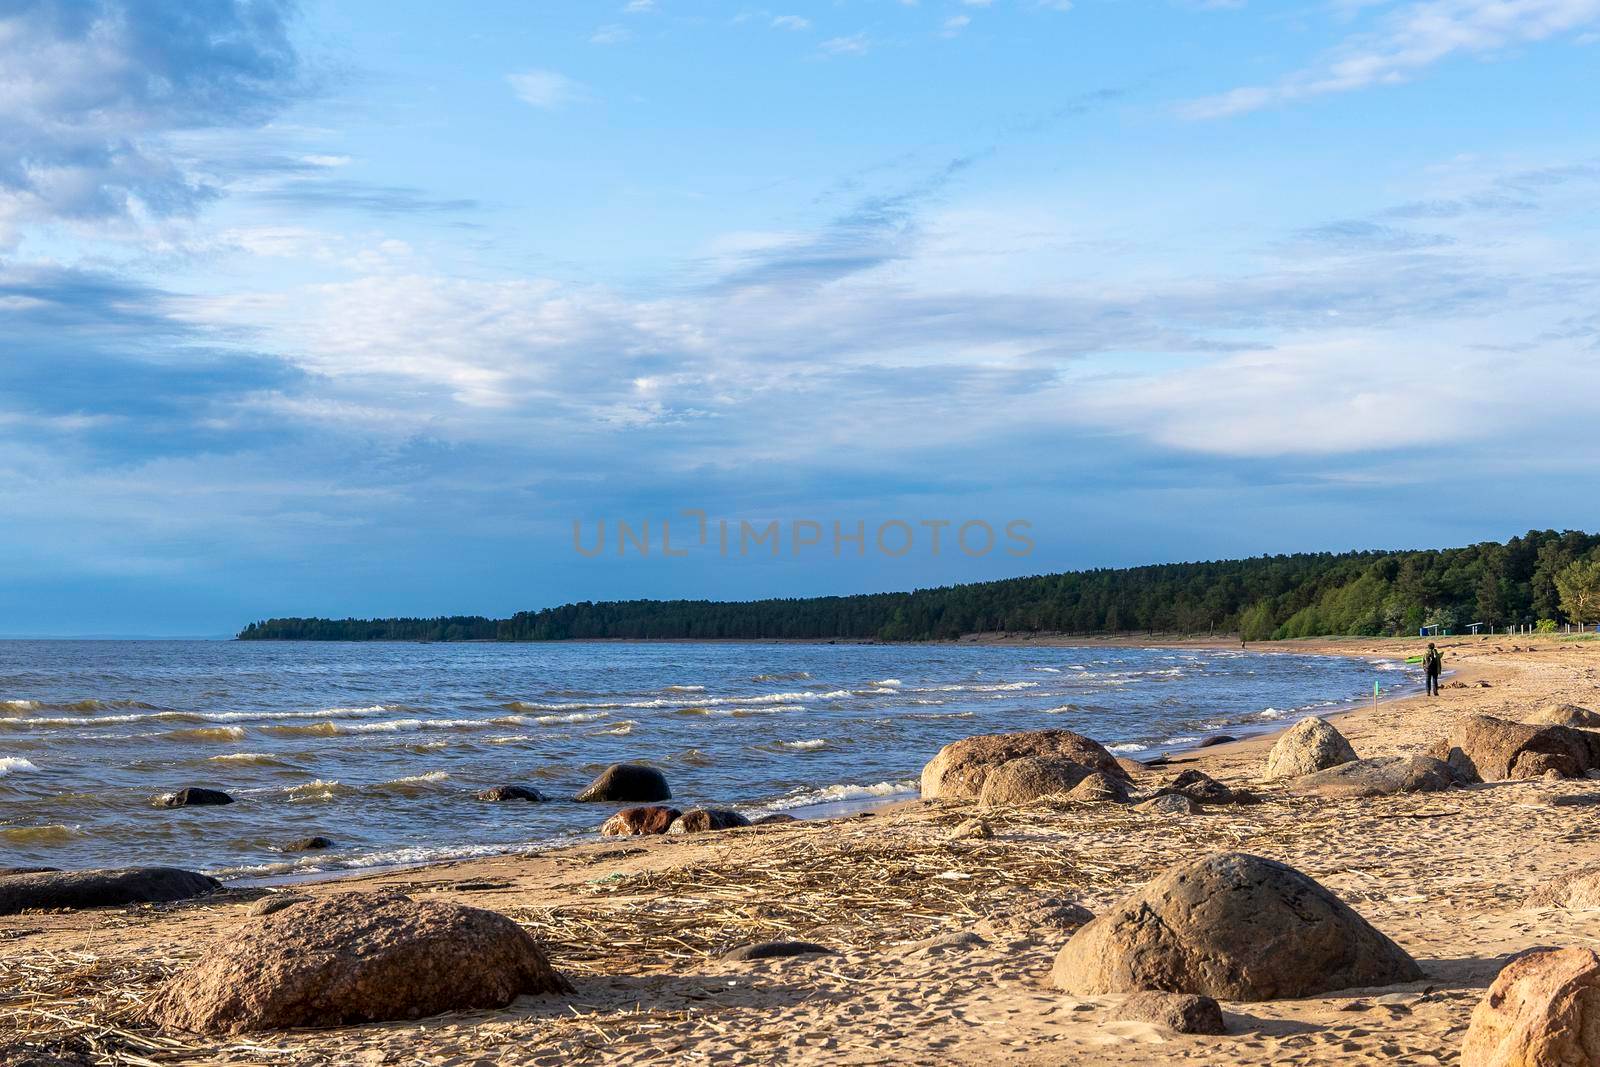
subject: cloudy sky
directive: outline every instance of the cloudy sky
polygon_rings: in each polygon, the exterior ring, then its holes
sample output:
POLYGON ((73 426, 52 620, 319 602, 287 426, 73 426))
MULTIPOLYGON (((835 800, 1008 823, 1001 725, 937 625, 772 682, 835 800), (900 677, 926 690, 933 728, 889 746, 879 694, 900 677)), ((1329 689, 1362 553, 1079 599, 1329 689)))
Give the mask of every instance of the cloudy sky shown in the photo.
POLYGON ((576 0, 475 4, 171 0, 0 0, 0 633, 216 634, 270 614, 503 614, 581 598, 835 594, 1082 567, 1302 550, 1459 544, 1540 527, 1600 527, 1589 427, 1600 392, 1600 110, 1600 0, 843 0, 769 8, 708 0, 576 0), (1030 521, 1031 556, 829 551, 588 558, 573 552, 573 523, 681 521, 683 508, 753 522, 1030 521))

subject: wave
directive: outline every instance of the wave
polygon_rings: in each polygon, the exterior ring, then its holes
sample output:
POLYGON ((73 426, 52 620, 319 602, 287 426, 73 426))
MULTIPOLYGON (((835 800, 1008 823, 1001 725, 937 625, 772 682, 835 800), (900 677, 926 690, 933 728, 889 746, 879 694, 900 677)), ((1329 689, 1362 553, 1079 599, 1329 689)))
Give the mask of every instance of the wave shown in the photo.
POLYGON ((1041 683, 1034 681, 1019 681, 1004 683, 983 683, 947 684, 925 687, 913 687, 911 691, 916 692, 972 692, 976 693, 1017 691, 1039 687, 1041 683))
POLYGON ((662 687, 662 692, 675 692, 696 693, 706 691, 706 687, 702 685, 679 685, 675 684, 662 687))
POLYGON ((65 844, 85 836, 79 828, 60 824, 50 824, 39 826, 0 828, 0 838, 18 845, 44 845, 65 844))
POLYGON ((205 741, 209 742, 232 741, 243 739, 246 732, 243 728, 235 726, 215 726, 213 727, 199 727, 169 731, 161 735, 165 739, 180 741, 205 741))
POLYGON ((828 743, 826 739, 808 739, 810 740, 782 741, 776 743, 776 747, 796 751, 815 751, 825 748, 828 743))
POLYGON ((1259 718, 1271 720, 1282 719, 1287 712, 1273 707, 1269 707, 1256 714, 1259 718))
POLYGON ((623 720, 596 731, 595 734, 615 736, 629 736, 638 724, 636 720, 623 720))
POLYGON ((1149 750, 1149 746, 1144 744, 1129 742, 1124 743, 1112 744, 1105 746, 1107 751, 1113 753, 1129 753, 1149 750))
POLYGON ((904 685, 903 681, 895 678, 887 678, 881 680, 870 682, 869 684, 876 687, 885 688, 897 688, 904 685))
POLYGON ((1034 671, 1048 673, 1061 673, 1061 668, 1042 666, 1034 666, 1027 669, 1034 671))
POLYGON ((336 780, 327 780, 317 779, 310 782, 287 787, 283 790, 288 796, 291 802, 311 802, 332 800, 338 797, 351 795, 356 792, 355 788, 343 784, 336 780))
POLYGON ((19 757, 5 757, 0 759, 0 776, 5 776, 10 774, 37 771, 38 767, 27 758, 19 757))
POLYGON ((269 753, 259 753, 239 752, 208 757, 208 761, 244 765, 288 767, 295 766, 291 763, 269 753))
POLYGON ((694 767, 708 767, 714 765, 716 761, 713 756, 697 748, 691 748, 667 757, 671 762, 694 767))
POLYGON ((790 692, 706 698, 687 703, 683 700, 656 698, 634 701, 567 702, 553 703, 515 701, 501 706, 515 712, 543 712, 560 713, 628 709, 682 709, 688 707, 711 707, 733 705, 794 704, 810 700, 843 698, 854 695, 848 690, 834 690, 825 693, 803 692, 790 692))
POLYGON ((675 714, 687 716, 732 717, 739 718, 771 715, 789 712, 805 710, 798 706, 775 705, 756 708, 744 707, 717 707, 693 706, 676 709, 675 714))
POLYGON ((801 671, 794 672, 768 673, 753 676, 751 681, 758 683, 810 680, 812 676, 809 672, 801 671))
POLYGON ((915 795, 919 789, 919 782, 915 780, 896 782, 886 781, 868 785, 856 784, 833 784, 816 789, 799 792, 767 805, 770 810, 783 810, 862 800, 878 799, 903 795, 915 795))
MULTIPOLYGON (((105 706, 133 706, 152 710, 142 713, 89 716, 56 716, 0 719, 0 727, 10 728, 121 725, 142 722, 228 723, 338 717, 351 717, 379 713, 397 709, 389 706, 377 705, 361 708, 336 707, 311 711, 205 712, 154 709, 152 705, 109 701, 105 706)), ((65 710, 80 709, 82 704, 99 703, 93 701, 64 706, 65 710)))
POLYGON ((11 711, 25 711, 38 709, 40 705, 38 701, 26 699, 8 699, 0 701, 0 709, 11 711))
POLYGON ((465 719, 400 719, 368 723, 341 723, 327 721, 309 724, 275 725, 261 727, 262 731, 282 736, 318 736, 323 737, 362 734, 409 732, 433 729, 483 729, 493 725, 493 720, 465 719))

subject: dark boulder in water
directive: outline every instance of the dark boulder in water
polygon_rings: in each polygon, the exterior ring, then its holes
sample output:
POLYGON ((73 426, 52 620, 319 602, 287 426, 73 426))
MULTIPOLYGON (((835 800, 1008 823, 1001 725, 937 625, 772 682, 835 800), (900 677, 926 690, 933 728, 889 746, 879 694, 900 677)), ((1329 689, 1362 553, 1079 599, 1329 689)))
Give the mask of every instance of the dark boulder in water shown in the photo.
POLYGON ((138 867, 130 868, 18 874, 0 878, 0 916, 35 909, 76 909, 125 906, 129 904, 171 902, 208 894, 222 887, 217 880, 198 873, 171 867, 138 867))
POLYGON ((302 838, 290 842, 283 847, 282 852, 297 852, 323 850, 334 847, 334 842, 330 839, 321 835, 302 838))
POLYGON ((60 870, 59 868, 43 866, 18 866, 14 867, 0 867, 0 878, 14 875, 56 872, 60 870))
POLYGON ((606 768, 587 789, 577 795, 575 799, 580 802, 606 802, 651 803, 671 799, 671 792, 664 775, 656 768, 635 764, 615 764, 606 768))
POLYGON ((175 792, 159 795, 153 799, 153 805, 162 808, 174 808, 192 806, 214 806, 234 803, 233 797, 223 791, 198 787, 186 787, 175 792))
POLYGON ((476 794, 476 799, 488 802, 507 802, 512 801, 541 802, 548 801, 548 797, 536 789, 514 785, 504 785, 483 790, 476 794))

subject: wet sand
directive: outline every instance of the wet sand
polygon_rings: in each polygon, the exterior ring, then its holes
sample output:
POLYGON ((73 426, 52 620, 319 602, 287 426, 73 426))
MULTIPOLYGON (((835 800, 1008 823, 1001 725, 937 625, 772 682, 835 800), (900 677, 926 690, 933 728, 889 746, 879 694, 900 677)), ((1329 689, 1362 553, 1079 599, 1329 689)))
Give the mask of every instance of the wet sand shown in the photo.
MULTIPOLYGON (((159 982, 241 921, 262 890, 236 890, 190 904, 0 918, 0 1047, 22 1036, 100 1049, 126 1063, 793 1063, 1246 1064, 1453 1063, 1472 1007, 1508 955, 1539 944, 1600 946, 1600 913, 1523 907, 1527 893, 1559 873, 1592 866, 1600 856, 1595 807, 1550 807, 1553 796, 1600 794, 1600 781, 1503 782, 1440 793, 1357 800, 1302 799, 1257 779, 1270 736, 1190 752, 1140 776, 1151 787, 1190 766, 1261 794, 1265 802, 1181 818, 1065 801, 985 812, 993 839, 949 841, 949 829, 978 812, 972 802, 910 802, 852 817, 668 839, 609 839, 532 856, 498 857, 297 886, 310 896, 393 887, 505 912, 538 936, 578 990, 574 997, 524 998, 510 1008, 401 1023, 223 1039, 159 1033, 140 1022, 139 1007, 159 982), (1185 1036, 1118 1019, 1118 997, 1075 998, 1050 990, 1044 978, 1068 932, 1046 921, 1051 901, 1102 910, 1175 861, 1235 848, 1283 860, 1317 878, 1419 959, 1427 978, 1415 984, 1288 1001, 1223 1005, 1231 1031, 1223 1037, 1185 1036), (717 955, 738 943, 796 937, 836 948, 833 956, 736 964, 717 955)), ((1450 671, 1443 694, 1352 710, 1334 719, 1362 757, 1421 751, 1468 711, 1517 718, 1550 701, 1600 707, 1600 643, 1502 637, 1442 640, 1450 671)), ((1251 645, 1253 649, 1405 657, 1421 650, 1418 641, 1342 640, 1251 645)))

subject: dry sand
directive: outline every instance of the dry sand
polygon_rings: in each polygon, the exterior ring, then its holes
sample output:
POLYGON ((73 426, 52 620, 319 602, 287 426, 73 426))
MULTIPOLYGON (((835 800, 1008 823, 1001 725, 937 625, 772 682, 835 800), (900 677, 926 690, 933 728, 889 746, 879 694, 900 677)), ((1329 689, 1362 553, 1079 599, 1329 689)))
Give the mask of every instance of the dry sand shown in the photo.
MULTIPOLYGON (((1143 776, 1149 786, 1188 766, 1263 793, 1266 802, 1187 817, 1140 814, 1122 806, 1058 803, 987 813, 995 838, 950 842, 947 831, 976 812, 970 803, 915 803, 856 817, 670 839, 608 840, 540 855, 465 862, 297 888, 311 894, 396 887, 502 911, 540 936, 579 992, 572 998, 524 998, 508 1009, 390 1024, 220 1040, 154 1032, 139 1021, 141 1004, 155 985, 241 921, 261 891, 236 891, 186 905, 0 918, 0 1048, 22 1036, 103 1054, 81 1062, 450 1064, 537 1063, 1362 1064, 1453 1064, 1472 1008, 1507 956, 1538 944, 1600 946, 1600 913, 1523 907, 1527 892, 1558 874, 1594 866, 1598 807, 1550 807, 1553 796, 1600 794, 1597 780, 1500 783, 1442 793, 1362 800, 1301 799, 1255 781, 1269 738, 1205 749, 1143 776), (1050 906, 1078 902, 1098 912, 1177 860, 1237 848, 1286 861, 1323 882, 1422 962, 1425 982, 1297 1000, 1224 1006, 1230 1033, 1220 1037, 1182 1036, 1118 1018, 1119 997, 1077 998, 1051 991, 1043 980, 1068 931, 1049 923, 1050 906), (747 964, 717 959, 726 947, 769 938, 801 938, 836 947, 834 955, 747 964)), ((1524 637, 1444 640, 1452 676, 1440 698, 1402 700, 1340 716, 1339 725, 1362 756, 1420 751, 1467 711, 1517 717, 1551 700, 1600 705, 1600 644, 1524 637)), ((1415 655, 1417 642, 1360 641, 1277 644, 1277 650, 1415 655)))

